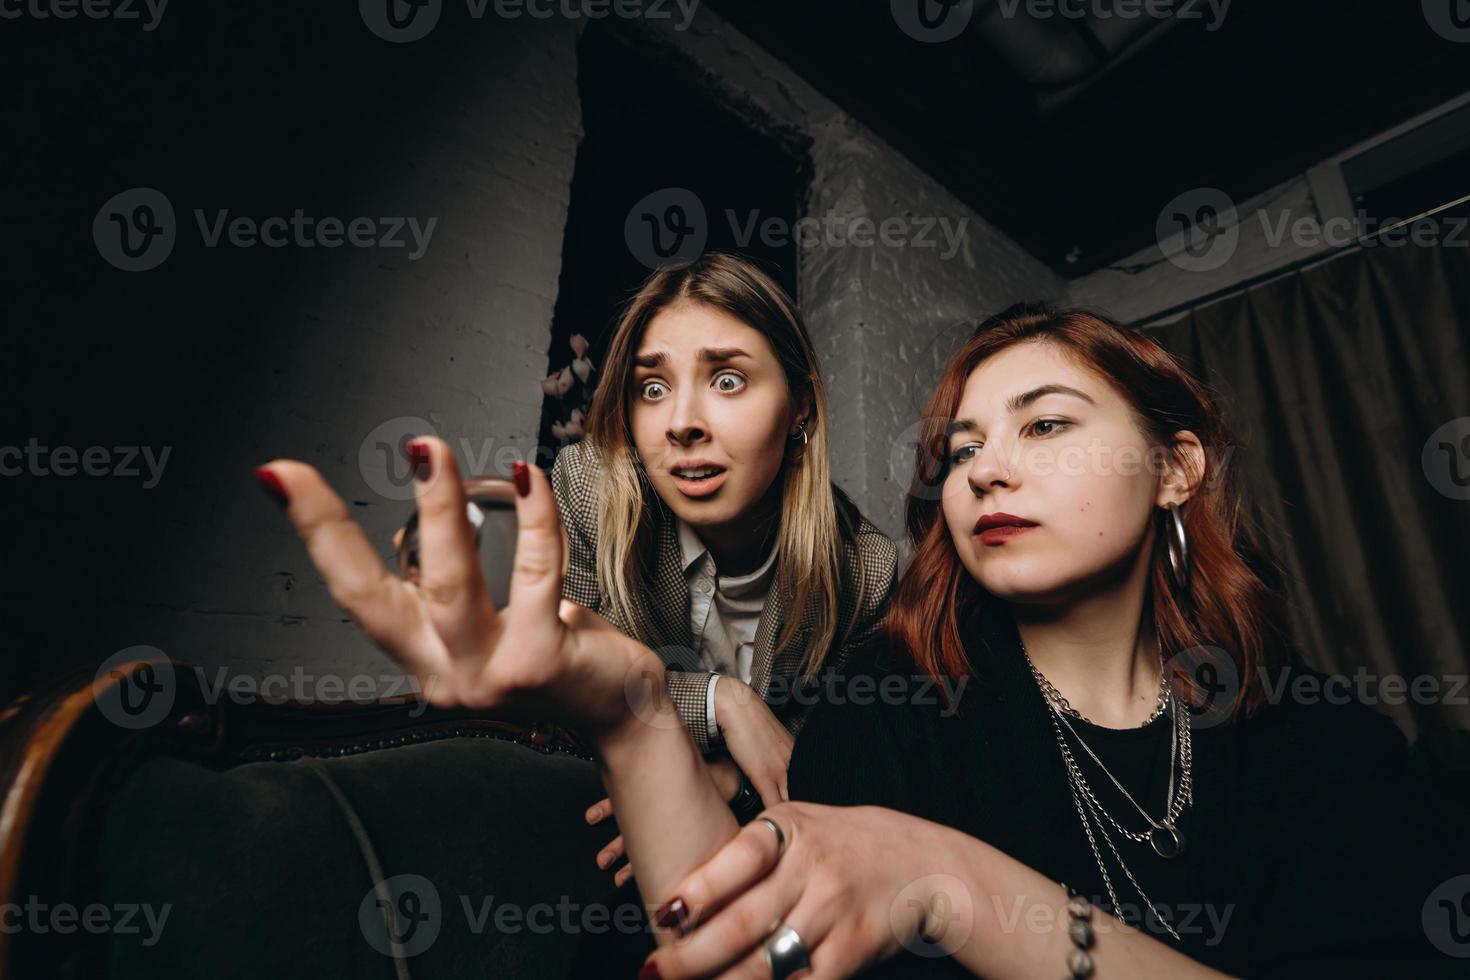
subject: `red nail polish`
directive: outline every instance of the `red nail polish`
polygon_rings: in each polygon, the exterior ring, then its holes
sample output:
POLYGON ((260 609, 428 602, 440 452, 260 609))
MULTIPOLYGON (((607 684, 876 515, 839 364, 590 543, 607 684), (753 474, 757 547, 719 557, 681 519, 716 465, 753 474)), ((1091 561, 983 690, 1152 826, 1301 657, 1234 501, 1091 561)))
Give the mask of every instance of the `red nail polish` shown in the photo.
POLYGON ((516 492, 521 497, 527 497, 530 492, 530 483, 529 468, 526 462, 517 460, 512 465, 512 477, 516 492))
POLYGON ((421 440, 415 439, 409 441, 405 448, 406 455, 411 464, 415 479, 425 483, 430 477, 432 468, 432 458, 428 444, 421 440))
POLYGON ((655 924, 662 928, 676 927, 681 934, 687 930, 688 924, 688 910, 682 898, 677 897, 659 907, 654 916, 655 924))
POLYGON ((255 468, 254 472, 256 479, 261 485, 283 509, 289 505, 289 499, 283 483, 277 475, 265 466, 255 468))
POLYGON ((638 980, 661 980, 661 976, 656 961, 647 961, 640 969, 638 976, 638 980))

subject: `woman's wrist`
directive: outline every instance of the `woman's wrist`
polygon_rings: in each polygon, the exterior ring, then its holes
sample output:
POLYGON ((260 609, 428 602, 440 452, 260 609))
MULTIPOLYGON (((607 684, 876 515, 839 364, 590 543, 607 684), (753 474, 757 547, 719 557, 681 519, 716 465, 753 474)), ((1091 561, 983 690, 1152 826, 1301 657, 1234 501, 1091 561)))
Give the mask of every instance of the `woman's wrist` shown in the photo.
POLYGON ((683 731, 684 726, 667 688, 667 671, 662 661, 642 644, 634 644, 624 651, 624 680, 618 693, 618 710, 611 711, 609 720, 589 733, 590 742, 601 759, 635 756, 641 747, 658 740, 659 736, 683 731))
MULTIPOLYGON (((924 896, 923 929, 947 928, 955 943, 944 942, 956 961, 976 975, 1000 977, 1067 976, 1080 943, 1071 934, 1075 917, 1069 909, 1066 888, 989 844, 937 823, 941 836, 931 847, 949 861, 946 873, 932 875, 924 896)), ((1111 975, 1151 978, 1221 977, 1219 973, 1097 909, 1089 917, 1087 955, 1111 975)))

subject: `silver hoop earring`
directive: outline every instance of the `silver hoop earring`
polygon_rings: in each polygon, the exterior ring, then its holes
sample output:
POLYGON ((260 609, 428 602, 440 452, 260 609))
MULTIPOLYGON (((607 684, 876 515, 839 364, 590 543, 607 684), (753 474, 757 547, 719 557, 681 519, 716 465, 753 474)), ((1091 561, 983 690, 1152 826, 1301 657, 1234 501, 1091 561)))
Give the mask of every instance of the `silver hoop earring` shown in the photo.
MULTIPOLYGON (((806 427, 806 421, 803 419, 798 428, 798 433, 801 438, 803 447, 808 446, 808 437, 806 427)), ((794 442, 796 438, 795 434, 788 438, 794 442)))
POLYGON ((1165 540, 1173 588, 1176 595, 1187 594, 1189 586, 1189 556, 1188 543, 1180 508, 1178 504, 1172 503, 1165 506, 1166 517, 1165 540))

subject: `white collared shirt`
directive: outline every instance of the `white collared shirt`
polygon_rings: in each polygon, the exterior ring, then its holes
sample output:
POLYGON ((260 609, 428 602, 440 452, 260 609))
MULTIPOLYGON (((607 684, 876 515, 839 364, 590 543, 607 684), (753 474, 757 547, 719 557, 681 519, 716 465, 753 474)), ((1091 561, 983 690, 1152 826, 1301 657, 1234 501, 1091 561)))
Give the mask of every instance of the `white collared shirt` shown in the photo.
POLYGON ((719 735, 713 697, 719 674, 730 674, 749 684, 752 676, 755 637, 766 598, 773 580, 779 541, 775 542, 759 568, 744 576, 718 576, 713 557, 691 527, 675 517, 683 562, 684 577, 689 588, 691 627, 694 648, 699 654, 701 666, 714 674, 707 692, 708 725, 711 739, 719 735))

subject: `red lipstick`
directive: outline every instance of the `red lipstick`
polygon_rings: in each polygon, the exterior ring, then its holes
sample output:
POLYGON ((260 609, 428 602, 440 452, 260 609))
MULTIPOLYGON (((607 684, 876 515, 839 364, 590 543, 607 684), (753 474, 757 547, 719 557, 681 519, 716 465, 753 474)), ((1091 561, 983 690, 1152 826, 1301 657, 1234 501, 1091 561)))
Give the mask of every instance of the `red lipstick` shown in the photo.
POLYGON ((1014 538, 1037 526, 1037 522, 1002 512, 983 516, 977 521, 973 532, 985 545, 998 545, 1014 538))

